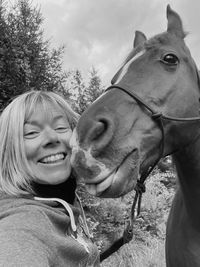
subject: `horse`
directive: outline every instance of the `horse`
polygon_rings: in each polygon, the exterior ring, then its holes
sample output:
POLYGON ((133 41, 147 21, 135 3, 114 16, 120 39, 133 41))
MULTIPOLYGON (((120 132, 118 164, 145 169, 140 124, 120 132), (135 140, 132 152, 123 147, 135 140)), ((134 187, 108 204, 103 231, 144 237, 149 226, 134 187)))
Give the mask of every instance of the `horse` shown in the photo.
POLYGON ((168 5, 167 10, 167 30, 148 39, 143 32, 136 31, 133 48, 112 80, 112 84, 82 115, 74 132, 71 139, 72 153, 72 164, 76 170, 77 176, 84 179, 88 191, 95 196, 104 197, 120 197, 137 187, 138 180, 149 175, 149 170, 163 157, 171 154, 176 167, 178 186, 172 204, 168 218, 166 230, 166 266, 171 267, 200 267, 200 124, 200 80, 197 67, 184 40, 185 34, 180 16, 168 5))

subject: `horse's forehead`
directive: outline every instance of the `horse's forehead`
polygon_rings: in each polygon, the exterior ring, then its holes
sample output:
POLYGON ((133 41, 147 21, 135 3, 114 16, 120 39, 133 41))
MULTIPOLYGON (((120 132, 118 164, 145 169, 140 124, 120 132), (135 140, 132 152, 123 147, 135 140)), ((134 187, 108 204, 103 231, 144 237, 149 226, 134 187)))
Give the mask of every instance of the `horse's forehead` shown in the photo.
POLYGON ((186 46, 184 40, 179 38, 174 35, 173 35, 166 32, 165 33, 159 34, 150 39, 146 41, 144 45, 147 51, 148 50, 160 50, 165 49, 169 50, 171 49, 173 51, 181 54, 182 53, 188 53, 188 49, 186 49, 186 46))
POLYGON ((117 73, 115 79, 114 83, 115 81, 115 83, 119 83, 122 78, 123 78, 126 73, 127 71, 128 73, 129 66, 141 56, 145 53, 145 50, 142 50, 138 53, 133 55, 132 58, 131 58, 128 60, 127 61, 117 73))
POLYGON ((137 47, 131 51, 124 62, 124 63, 117 73, 115 75, 112 80, 112 84, 119 83, 129 70, 129 68, 132 64, 136 64, 138 67, 140 63, 144 62, 145 58, 146 58, 146 64, 150 63, 151 59, 155 59, 155 56, 158 60, 158 57, 162 57, 165 53, 175 53, 178 57, 182 58, 187 62, 191 60, 191 55, 189 50, 185 44, 184 40, 180 38, 176 38, 178 37, 167 32, 166 32, 159 34, 147 40, 144 44, 139 47, 137 47), (141 59, 143 61, 141 61, 136 60, 142 56, 141 59), (146 53, 146 57, 145 56, 146 53))
POLYGON ((153 54, 157 51, 158 54, 160 50, 161 51, 176 52, 181 55, 181 54, 185 54, 190 55, 189 49, 187 47, 183 39, 178 38, 174 35, 165 32, 160 34, 159 34, 149 39, 141 46, 132 51, 127 58, 124 65, 129 62, 134 62, 135 60, 133 59, 137 59, 138 55, 145 54, 142 52, 147 51, 145 52, 150 52, 150 56, 152 51, 153 54))

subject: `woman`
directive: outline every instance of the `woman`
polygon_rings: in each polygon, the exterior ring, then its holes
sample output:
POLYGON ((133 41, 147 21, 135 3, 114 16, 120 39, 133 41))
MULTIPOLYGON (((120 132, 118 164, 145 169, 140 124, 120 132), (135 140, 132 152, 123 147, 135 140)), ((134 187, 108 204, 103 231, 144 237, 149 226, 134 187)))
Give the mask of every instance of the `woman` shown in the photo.
POLYGON ((30 91, 19 96, 12 101, 1 114, 0 121, 0 238, 0 266, 40 267, 53 266, 59 267, 88 266, 99 266, 99 254, 97 248, 90 240, 86 222, 79 206, 74 205, 76 184, 71 173, 69 140, 77 120, 77 116, 62 97, 52 92, 30 91))

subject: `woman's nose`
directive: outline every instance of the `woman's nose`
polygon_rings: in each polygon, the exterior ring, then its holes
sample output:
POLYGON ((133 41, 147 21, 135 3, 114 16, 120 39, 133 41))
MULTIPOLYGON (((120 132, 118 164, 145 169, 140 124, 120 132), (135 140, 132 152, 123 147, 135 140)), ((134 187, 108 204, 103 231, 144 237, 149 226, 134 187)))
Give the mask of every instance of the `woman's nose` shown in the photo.
POLYGON ((45 128, 44 137, 44 145, 47 146, 45 145, 50 145, 56 143, 60 142, 59 141, 58 133, 53 129, 49 127, 46 130, 45 128))

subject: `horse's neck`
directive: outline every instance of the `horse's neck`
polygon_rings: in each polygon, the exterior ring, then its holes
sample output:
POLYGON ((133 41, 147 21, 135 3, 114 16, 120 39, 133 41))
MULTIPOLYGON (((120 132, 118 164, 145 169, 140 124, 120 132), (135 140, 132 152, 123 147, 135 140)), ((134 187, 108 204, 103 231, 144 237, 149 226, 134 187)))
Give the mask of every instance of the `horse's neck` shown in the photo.
POLYGON ((195 141, 191 142, 191 144, 185 147, 180 151, 173 156, 174 158, 178 176, 179 180, 180 187, 182 194, 183 198, 183 202, 185 205, 187 212, 192 216, 194 220, 198 220, 199 221, 195 223, 200 223, 200 210, 199 206, 200 202, 200 135, 195 141))

